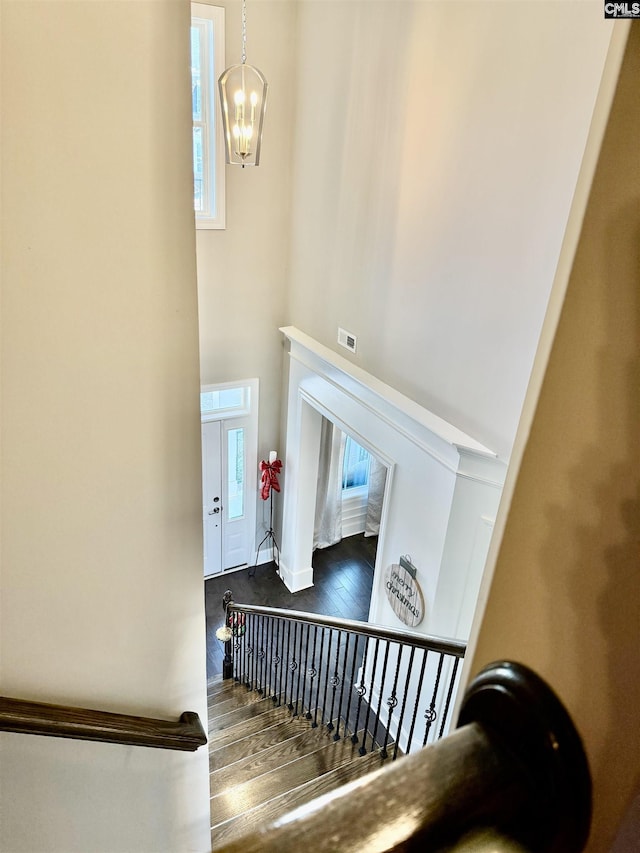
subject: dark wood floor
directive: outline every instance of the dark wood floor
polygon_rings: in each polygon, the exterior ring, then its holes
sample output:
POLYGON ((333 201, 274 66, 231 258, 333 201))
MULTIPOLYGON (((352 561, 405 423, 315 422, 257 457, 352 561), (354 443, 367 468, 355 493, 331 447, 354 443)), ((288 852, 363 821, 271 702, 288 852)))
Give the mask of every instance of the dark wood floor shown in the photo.
POLYGON ((360 534, 345 539, 330 548, 315 551, 313 556, 314 586, 296 593, 290 593, 276 573, 275 563, 270 562, 256 568, 254 577, 249 577, 248 569, 205 580, 205 596, 207 643, 207 674, 209 678, 222 670, 223 646, 214 633, 222 623, 222 600, 225 590, 231 589, 235 601, 246 604, 255 604, 304 611, 345 618, 367 621, 373 581, 377 537, 365 537, 360 534))

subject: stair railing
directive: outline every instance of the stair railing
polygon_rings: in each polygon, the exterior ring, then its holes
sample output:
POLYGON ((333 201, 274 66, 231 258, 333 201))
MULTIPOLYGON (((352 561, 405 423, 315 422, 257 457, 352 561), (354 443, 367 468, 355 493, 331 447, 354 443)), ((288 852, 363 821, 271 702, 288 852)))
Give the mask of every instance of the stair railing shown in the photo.
POLYGON ((276 705, 286 705, 294 716, 307 719, 312 727, 325 726, 335 740, 349 736, 362 755, 379 747, 382 758, 394 758, 439 739, 448 731, 452 706, 466 644, 459 641, 421 635, 373 624, 298 611, 235 603, 228 590, 223 600, 230 637, 226 642, 222 678, 232 678, 271 700, 276 705))
POLYGON ((114 744, 142 746, 184 751, 194 751, 208 742, 198 714, 194 712, 183 712, 177 722, 140 716, 128 715, 76 707, 51 704, 0 696, 0 731, 104 742, 114 744))
POLYGON ((388 851, 438 851, 442 853, 580 853, 586 845, 591 821, 591 782, 588 764, 580 739, 567 712, 548 685, 527 667, 511 662, 499 662, 486 667, 472 682, 463 701, 456 731, 432 745, 335 790, 230 843, 214 849, 218 853, 292 853, 299 850, 312 850, 316 853, 384 853, 388 851))

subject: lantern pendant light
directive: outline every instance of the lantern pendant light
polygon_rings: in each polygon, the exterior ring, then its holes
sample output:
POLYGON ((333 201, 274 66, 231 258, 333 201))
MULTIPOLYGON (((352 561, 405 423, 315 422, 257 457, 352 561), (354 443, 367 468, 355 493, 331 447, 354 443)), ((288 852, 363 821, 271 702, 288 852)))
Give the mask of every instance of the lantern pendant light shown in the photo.
POLYGON ((259 165, 264 115, 266 106, 267 84, 265 77, 258 69, 246 63, 246 0, 242 1, 242 63, 231 66, 224 71, 218 80, 222 112, 225 141, 226 163, 247 166, 259 165))

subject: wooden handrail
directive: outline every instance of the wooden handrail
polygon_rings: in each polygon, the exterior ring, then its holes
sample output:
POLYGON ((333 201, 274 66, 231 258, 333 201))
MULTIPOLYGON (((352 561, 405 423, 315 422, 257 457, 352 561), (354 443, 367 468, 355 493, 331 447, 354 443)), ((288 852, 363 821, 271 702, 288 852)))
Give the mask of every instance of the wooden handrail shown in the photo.
POLYGON ((276 608, 258 605, 243 604, 223 599, 223 605, 227 612, 241 612, 288 620, 355 633, 375 639, 381 639, 453 656, 463 658, 466 651, 466 642, 458 640, 400 630, 386 626, 303 611, 276 608))
POLYGON ((354 781, 229 844, 214 849, 218 853, 284 853, 307 849, 319 853, 348 853, 421 850, 526 851, 530 853, 578 853, 584 849, 589 831, 591 811, 591 783, 587 761, 578 735, 565 709, 550 688, 528 668, 505 661, 487 667, 472 683, 464 699, 457 731, 437 743, 354 781), (469 836, 484 832, 495 842, 488 846, 468 844, 469 836))
POLYGON ((113 713, 82 708, 36 702, 0 696, 0 731, 76 739, 186 751, 194 751, 206 743, 207 739, 198 714, 193 712, 184 712, 177 722, 138 716, 113 713))

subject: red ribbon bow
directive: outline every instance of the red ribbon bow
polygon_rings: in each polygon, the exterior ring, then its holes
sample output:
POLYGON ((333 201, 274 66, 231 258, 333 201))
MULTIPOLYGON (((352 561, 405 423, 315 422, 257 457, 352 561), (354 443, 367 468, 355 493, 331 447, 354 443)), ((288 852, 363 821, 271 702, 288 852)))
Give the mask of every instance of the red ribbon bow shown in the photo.
POLYGON ((272 464, 264 460, 260 462, 260 469, 262 473, 261 480, 261 486, 260 493, 263 500, 268 500, 271 488, 280 493, 280 485, 278 481, 278 476, 282 469, 282 461, 277 459, 272 464))

